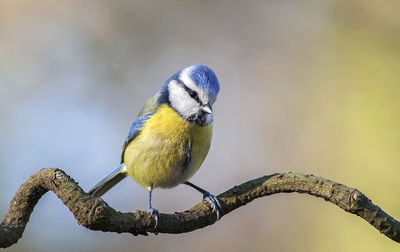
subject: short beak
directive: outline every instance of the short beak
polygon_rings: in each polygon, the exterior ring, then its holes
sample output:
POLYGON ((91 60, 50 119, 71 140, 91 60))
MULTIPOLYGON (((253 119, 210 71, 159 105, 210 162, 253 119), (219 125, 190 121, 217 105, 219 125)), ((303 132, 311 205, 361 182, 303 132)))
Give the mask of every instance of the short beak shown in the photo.
POLYGON ((205 113, 210 114, 212 114, 212 109, 210 105, 211 104, 208 104, 204 106, 203 105, 202 109, 205 113))

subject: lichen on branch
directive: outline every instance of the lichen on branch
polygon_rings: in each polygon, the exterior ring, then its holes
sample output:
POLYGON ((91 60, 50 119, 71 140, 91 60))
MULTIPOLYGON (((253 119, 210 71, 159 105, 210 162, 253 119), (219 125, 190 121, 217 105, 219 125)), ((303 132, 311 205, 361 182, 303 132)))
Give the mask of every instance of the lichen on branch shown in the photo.
MULTIPOLYGON (((49 191, 53 191, 71 211, 80 225, 92 230, 98 230, 106 232, 129 233, 136 235, 145 235, 149 232, 156 233, 171 233, 175 234, 189 232, 213 224, 216 220, 216 216, 208 202, 204 200, 186 211, 170 214, 160 214, 158 225, 154 231, 155 220, 148 212, 140 211, 124 213, 115 210, 100 198, 96 198, 88 194, 71 178, 62 170, 54 168, 45 168, 32 175, 19 189, 10 203, 10 207, 0 226, 0 247, 5 248, 17 242, 22 236, 32 211, 42 195, 49 191)), ((222 216, 258 198, 278 193, 289 193, 293 192, 304 193, 319 197, 336 205, 348 212, 360 216, 385 235, 396 242, 400 242, 400 223, 371 202, 366 196, 356 189, 316 176, 289 172, 263 176, 234 187, 217 196, 222 206, 221 215, 222 216)))

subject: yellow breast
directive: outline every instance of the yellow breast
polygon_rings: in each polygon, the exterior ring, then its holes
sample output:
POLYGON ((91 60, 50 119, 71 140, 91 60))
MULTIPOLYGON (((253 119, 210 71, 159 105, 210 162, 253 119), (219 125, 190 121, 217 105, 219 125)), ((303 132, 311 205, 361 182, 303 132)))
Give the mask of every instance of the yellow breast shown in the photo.
POLYGON ((124 158, 128 173, 138 183, 147 188, 153 188, 160 187, 167 188, 176 186, 188 180, 199 169, 207 154, 210 146, 212 133, 212 124, 205 126, 198 126, 190 123, 185 120, 174 110, 164 103, 157 111, 145 124, 141 131, 127 147, 124 154, 124 158))

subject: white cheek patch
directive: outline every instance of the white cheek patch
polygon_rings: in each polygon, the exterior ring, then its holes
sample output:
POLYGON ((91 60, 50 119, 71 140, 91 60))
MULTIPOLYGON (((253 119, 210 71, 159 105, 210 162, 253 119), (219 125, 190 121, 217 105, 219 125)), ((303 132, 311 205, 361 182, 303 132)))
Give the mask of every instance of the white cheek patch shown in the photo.
POLYGON ((168 88, 169 94, 169 100, 170 102, 172 107, 177 111, 186 119, 199 110, 199 105, 195 100, 191 98, 184 88, 175 80, 172 80, 169 84, 168 88))
POLYGON ((179 78, 186 86, 192 90, 197 92, 201 101, 203 104, 207 104, 209 101, 208 95, 201 89, 199 88, 195 82, 191 79, 190 75, 193 67, 188 67, 182 71, 179 77, 179 78))

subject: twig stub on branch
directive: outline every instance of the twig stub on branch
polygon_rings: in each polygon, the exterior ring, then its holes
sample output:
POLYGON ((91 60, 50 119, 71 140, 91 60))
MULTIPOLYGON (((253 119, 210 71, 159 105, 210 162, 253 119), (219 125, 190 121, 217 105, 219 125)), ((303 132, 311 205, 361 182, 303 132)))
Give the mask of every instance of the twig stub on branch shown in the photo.
MULTIPOLYGON (((21 238, 30 216, 39 199, 48 191, 53 191, 72 212, 80 225, 92 230, 98 230, 106 232, 129 233, 136 235, 145 235, 149 232, 168 233, 186 233, 212 224, 216 221, 216 217, 207 201, 202 201, 187 211, 170 214, 160 214, 157 230, 153 230, 155 223, 154 219, 148 212, 142 211, 124 213, 115 210, 100 198, 96 198, 86 194, 80 186, 62 170, 53 168, 45 168, 32 175, 18 190, 10 204, 10 208, 0 226, 0 247, 8 247, 17 242, 21 238)), ((319 197, 336 205, 348 212, 355 214, 363 218, 382 233, 396 242, 400 242, 400 223, 371 202, 366 196, 356 189, 316 176, 289 172, 264 176, 244 183, 234 187, 217 196, 222 204, 221 216, 225 215, 239 207, 243 206, 257 198, 278 193, 289 193, 293 192, 304 193, 319 197)))

